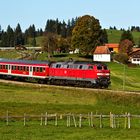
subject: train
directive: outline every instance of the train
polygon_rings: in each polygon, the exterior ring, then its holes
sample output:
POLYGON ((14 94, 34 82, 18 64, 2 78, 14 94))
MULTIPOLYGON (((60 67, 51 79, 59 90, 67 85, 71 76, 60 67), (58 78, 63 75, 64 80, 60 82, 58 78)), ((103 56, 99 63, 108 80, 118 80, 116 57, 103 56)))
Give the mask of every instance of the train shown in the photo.
POLYGON ((0 78, 9 79, 19 80, 24 81, 30 81, 34 80, 41 84, 49 84, 69 86, 92 87, 90 88, 108 88, 111 82, 110 81, 110 70, 109 70, 107 65, 102 63, 97 62, 77 61, 54 62, 46 61, 26 60, 17 60, 5 59, 1 58, 0 61, 0 78))

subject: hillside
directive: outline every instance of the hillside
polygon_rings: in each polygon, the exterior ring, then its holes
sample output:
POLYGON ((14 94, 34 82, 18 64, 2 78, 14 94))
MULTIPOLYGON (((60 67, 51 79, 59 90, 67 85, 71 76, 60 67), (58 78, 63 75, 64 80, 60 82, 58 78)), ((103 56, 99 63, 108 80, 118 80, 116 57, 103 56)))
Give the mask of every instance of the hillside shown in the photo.
MULTIPOLYGON (((121 35, 123 31, 117 30, 111 30, 107 29, 108 38, 108 42, 111 43, 119 43, 121 35)), ((132 32, 132 33, 134 40, 135 43, 138 44, 138 40, 140 39, 140 32, 132 32)))
MULTIPOLYGON (((106 29, 108 36, 108 42, 111 43, 119 43, 121 35, 123 31, 118 30, 114 30, 106 29)), ((140 32, 135 32, 133 31, 132 33, 135 43, 138 44, 138 40, 140 39, 140 32)), ((38 37, 36 38, 37 44, 37 46, 42 46, 42 43, 43 37, 38 37)))

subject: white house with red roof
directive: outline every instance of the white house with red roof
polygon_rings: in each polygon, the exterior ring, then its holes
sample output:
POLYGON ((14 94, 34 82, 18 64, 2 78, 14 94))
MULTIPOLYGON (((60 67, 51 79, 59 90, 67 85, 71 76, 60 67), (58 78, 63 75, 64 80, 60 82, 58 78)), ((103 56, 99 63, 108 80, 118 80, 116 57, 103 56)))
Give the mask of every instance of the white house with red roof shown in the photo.
POLYGON ((97 46, 93 54, 93 61, 106 62, 110 62, 111 60, 111 53, 108 47, 106 46, 97 46))

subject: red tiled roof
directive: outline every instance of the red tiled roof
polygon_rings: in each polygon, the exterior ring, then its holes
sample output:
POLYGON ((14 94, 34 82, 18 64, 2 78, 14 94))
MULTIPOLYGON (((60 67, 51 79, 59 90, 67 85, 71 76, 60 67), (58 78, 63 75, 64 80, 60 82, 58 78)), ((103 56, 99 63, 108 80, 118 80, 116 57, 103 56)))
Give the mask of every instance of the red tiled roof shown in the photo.
POLYGON ((94 52, 94 54, 110 54, 111 53, 108 48, 107 46, 97 46, 94 52))
POLYGON ((140 50, 140 48, 132 48, 133 53, 134 52, 140 50))
POLYGON ((107 46, 109 48, 118 48, 119 46, 119 44, 117 43, 108 43, 110 44, 105 44, 105 46, 107 46))

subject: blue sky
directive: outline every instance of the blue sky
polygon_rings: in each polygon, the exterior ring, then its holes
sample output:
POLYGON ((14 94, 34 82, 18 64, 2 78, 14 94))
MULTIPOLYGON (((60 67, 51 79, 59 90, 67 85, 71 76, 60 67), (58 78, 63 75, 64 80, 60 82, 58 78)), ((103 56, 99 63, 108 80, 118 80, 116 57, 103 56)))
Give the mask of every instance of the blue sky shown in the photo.
POLYGON ((47 19, 54 19, 58 18, 60 20, 64 20, 67 22, 68 18, 69 19, 88 14, 93 16, 99 20, 102 27, 103 28, 108 28, 111 26, 115 26, 118 28, 124 28, 128 29, 128 27, 135 26, 140 26, 140 0, 0 0, 0 24, 2 28, 2 29, 6 29, 9 24, 12 28, 16 27, 17 23, 20 23, 22 29, 24 30, 29 27, 29 25, 35 24, 36 28, 42 28, 44 29, 47 19))

